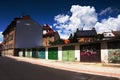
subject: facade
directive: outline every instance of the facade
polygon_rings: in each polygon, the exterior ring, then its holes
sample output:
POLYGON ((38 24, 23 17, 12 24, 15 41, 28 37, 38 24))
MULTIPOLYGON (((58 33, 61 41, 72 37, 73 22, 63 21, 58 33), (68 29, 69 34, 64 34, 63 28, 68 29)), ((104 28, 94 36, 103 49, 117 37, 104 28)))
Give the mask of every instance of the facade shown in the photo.
POLYGON ((2 53, 3 45, 4 44, 0 43, 0 56, 2 56, 2 53))
POLYGON ((17 55, 16 53, 19 48, 30 48, 38 46, 42 46, 42 36, 43 36, 42 34, 43 28, 36 22, 29 17, 31 16, 23 16, 20 18, 14 18, 14 19, 6 29, 3 33, 3 36, 4 40, 3 38, 4 49, 3 53, 10 55, 17 55))
POLYGON ((50 26, 46 24, 46 25, 43 26, 43 46, 50 46, 50 43, 56 41, 60 39, 60 37, 58 33, 59 32, 54 32, 50 27, 50 26))
POLYGON ((76 34, 75 32, 78 42, 89 42, 97 40, 96 39, 97 33, 95 29, 94 28, 91 30, 81 30, 77 29, 76 34))
POLYGON ((80 43, 66 44, 62 45, 64 44, 59 45, 43 47, 32 48, 28 50, 29 49, 24 49, 24 50, 19 52, 19 56, 26 57, 38 58, 43 59, 50 60, 65 61, 76 62, 74 61, 81 62, 96 62, 101 63, 99 62, 104 63, 120 63, 120 40, 116 40, 117 39, 113 40, 100 41, 92 42, 88 42, 80 43))
POLYGON ((114 38, 115 38, 115 34, 114 34, 111 32, 104 32, 103 35, 103 40, 108 40, 114 38))

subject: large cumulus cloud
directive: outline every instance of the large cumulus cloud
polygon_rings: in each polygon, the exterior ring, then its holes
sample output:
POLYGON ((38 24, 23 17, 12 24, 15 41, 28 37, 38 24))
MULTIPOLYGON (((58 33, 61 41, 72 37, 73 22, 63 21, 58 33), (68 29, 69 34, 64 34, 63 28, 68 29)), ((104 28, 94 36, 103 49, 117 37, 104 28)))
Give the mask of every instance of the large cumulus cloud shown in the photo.
POLYGON ((102 21, 100 23, 98 20, 98 15, 101 15, 99 16, 106 14, 107 12, 107 11, 112 13, 112 8, 106 8, 106 9, 101 11, 100 13, 96 13, 96 11, 94 7, 92 6, 84 6, 76 5, 72 5, 70 11, 71 15, 65 14, 59 14, 56 16, 55 16, 54 20, 57 22, 53 24, 55 25, 53 25, 59 33, 61 38, 66 39, 68 38, 70 34, 75 32, 77 28, 85 30, 89 30, 93 28, 94 27, 96 29, 97 33, 101 33, 106 32, 113 30, 115 31, 120 30, 120 16, 119 14, 117 18, 111 17, 110 17, 107 19, 100 20, 102 21))
POLYGON ((95 8, 90 6, 86 6, 72 5, 71 10, 70 8, 71 15, 64 14, 60 14, 56 16, 55 17, 56 24, 55 22, 54 25, 58 31, 62 39, 63 38, 65 39, 68 38, 70 34, 75 32, 77 28, 82 29, 91 29, 97 22, 97 13, 95 12, 95 8))

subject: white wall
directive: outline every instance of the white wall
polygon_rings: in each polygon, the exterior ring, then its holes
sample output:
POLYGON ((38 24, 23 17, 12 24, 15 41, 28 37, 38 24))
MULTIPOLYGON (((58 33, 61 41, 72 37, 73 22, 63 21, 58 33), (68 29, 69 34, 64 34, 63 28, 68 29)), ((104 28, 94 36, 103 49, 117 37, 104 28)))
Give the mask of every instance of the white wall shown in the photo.
POLYGON ((46 47, 45 50, 45 59, 48 60, 48 47, 46 47))
POLYGON ((19 57, 23 57, 23 51, 19 51, 19 57))
POLYGON ((58 49, 58 61, 62 61, 62 46, 59 46, 58 49))
POLYGON ((76 60, 74 61, 80 61, 80 47, 81 46, 77 45, 75 47, 75 56, 76 60))
POLYGON ((102 42, 101 45, 101 62, 106 63, 108 63, 108 53, 107 42, 102 42))

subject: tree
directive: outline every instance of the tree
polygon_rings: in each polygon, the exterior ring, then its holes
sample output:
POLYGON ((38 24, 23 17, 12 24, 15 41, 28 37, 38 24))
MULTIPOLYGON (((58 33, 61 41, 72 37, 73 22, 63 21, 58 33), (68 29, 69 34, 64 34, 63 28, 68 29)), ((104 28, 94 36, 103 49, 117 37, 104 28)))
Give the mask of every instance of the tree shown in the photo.
POLYGON ((62 39, 60 39, 53 42, 50 42, 51 45, 55 45, 64 44, 64 40, 62 39))
POLYGON ((73 34, 75 35, 70 34, 69 41, 70 39, 70 43, 74 43, 78 42, 76 33, 73 34))
POLYGON ((102 34, 98 34, 97 37, 98 40, 102 40, 104 37, 104 35, 102 34))

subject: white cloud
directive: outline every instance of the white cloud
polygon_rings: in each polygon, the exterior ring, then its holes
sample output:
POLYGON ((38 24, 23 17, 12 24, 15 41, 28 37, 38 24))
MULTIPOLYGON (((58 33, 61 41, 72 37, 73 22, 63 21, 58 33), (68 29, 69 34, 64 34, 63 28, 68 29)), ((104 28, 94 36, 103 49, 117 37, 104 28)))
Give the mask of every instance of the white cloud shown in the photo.
POLYGON ((119 31, 120 29, 120 13, 117 18, 115 18, 111 17, 107 19, 103 19, 102 22, 97 22, 97 25, 96 23, 95 27, 98 33, 109 32, 112 30, 115 31, 119 31))
POLYGON ((63 23, 69 20, 69 16, 67 15, 60 15, 62 14, 55 16, 55 21, 57 21, 59 23, 63 23))
POLYGON ((69 15, 64 15, 58 14, 60 15, 55 16, 55 19, 56 23, 52 26, 55 26, 57 30, 59 30, 60 37, 65 39, 69 37, 70 33, 74 33, 75 32, 77 28, 82 29, 82 28, 87 29, 91 29, 96 24, 97 20, 97 13, 95 12, 95 8, 93 7, 87 6, 73 5, 72 6, 70 10, 71 14, 72 12, 71 16, 69 15))
POLYGON ((0 32, 0 44, 2 42, 3 38, 2 32, 0 32))
POLYGON ((112 8, 110 7, 109 7, 105 9, 100 12, 99 15, 106 15, 106 13, 111 13, 112 12, 112 8))
MULTIPOLYGON (((110 17, 107 19, 102 19, 101 22, 98 22, 98 17, 96 16, 98 16, 96 12, 94 7, 88 6, 72 5, 71 10, 70 8, 71 15, 63 14, 62 15, 60 14, 56 16, 55 17, 56 24, 55 22, 54 25, 53 25, 55 29, 59 32, 61 38, 66 39, 68 38, 70 34, 76 32, 76 30, 77 28, 82 29, 92 29, 94 26, 95 28, 97 32, 97 33, 110 32, 111 30, 115 31, 119 31, 118 30, 120 31, 120 13, 117 17, 118 18, 110 17)), ((104 15, 108 13, 110 13, 115 9, 113 9, 109 7, 101 11, 102 12, 98 14, 100 15, 104 15)))

